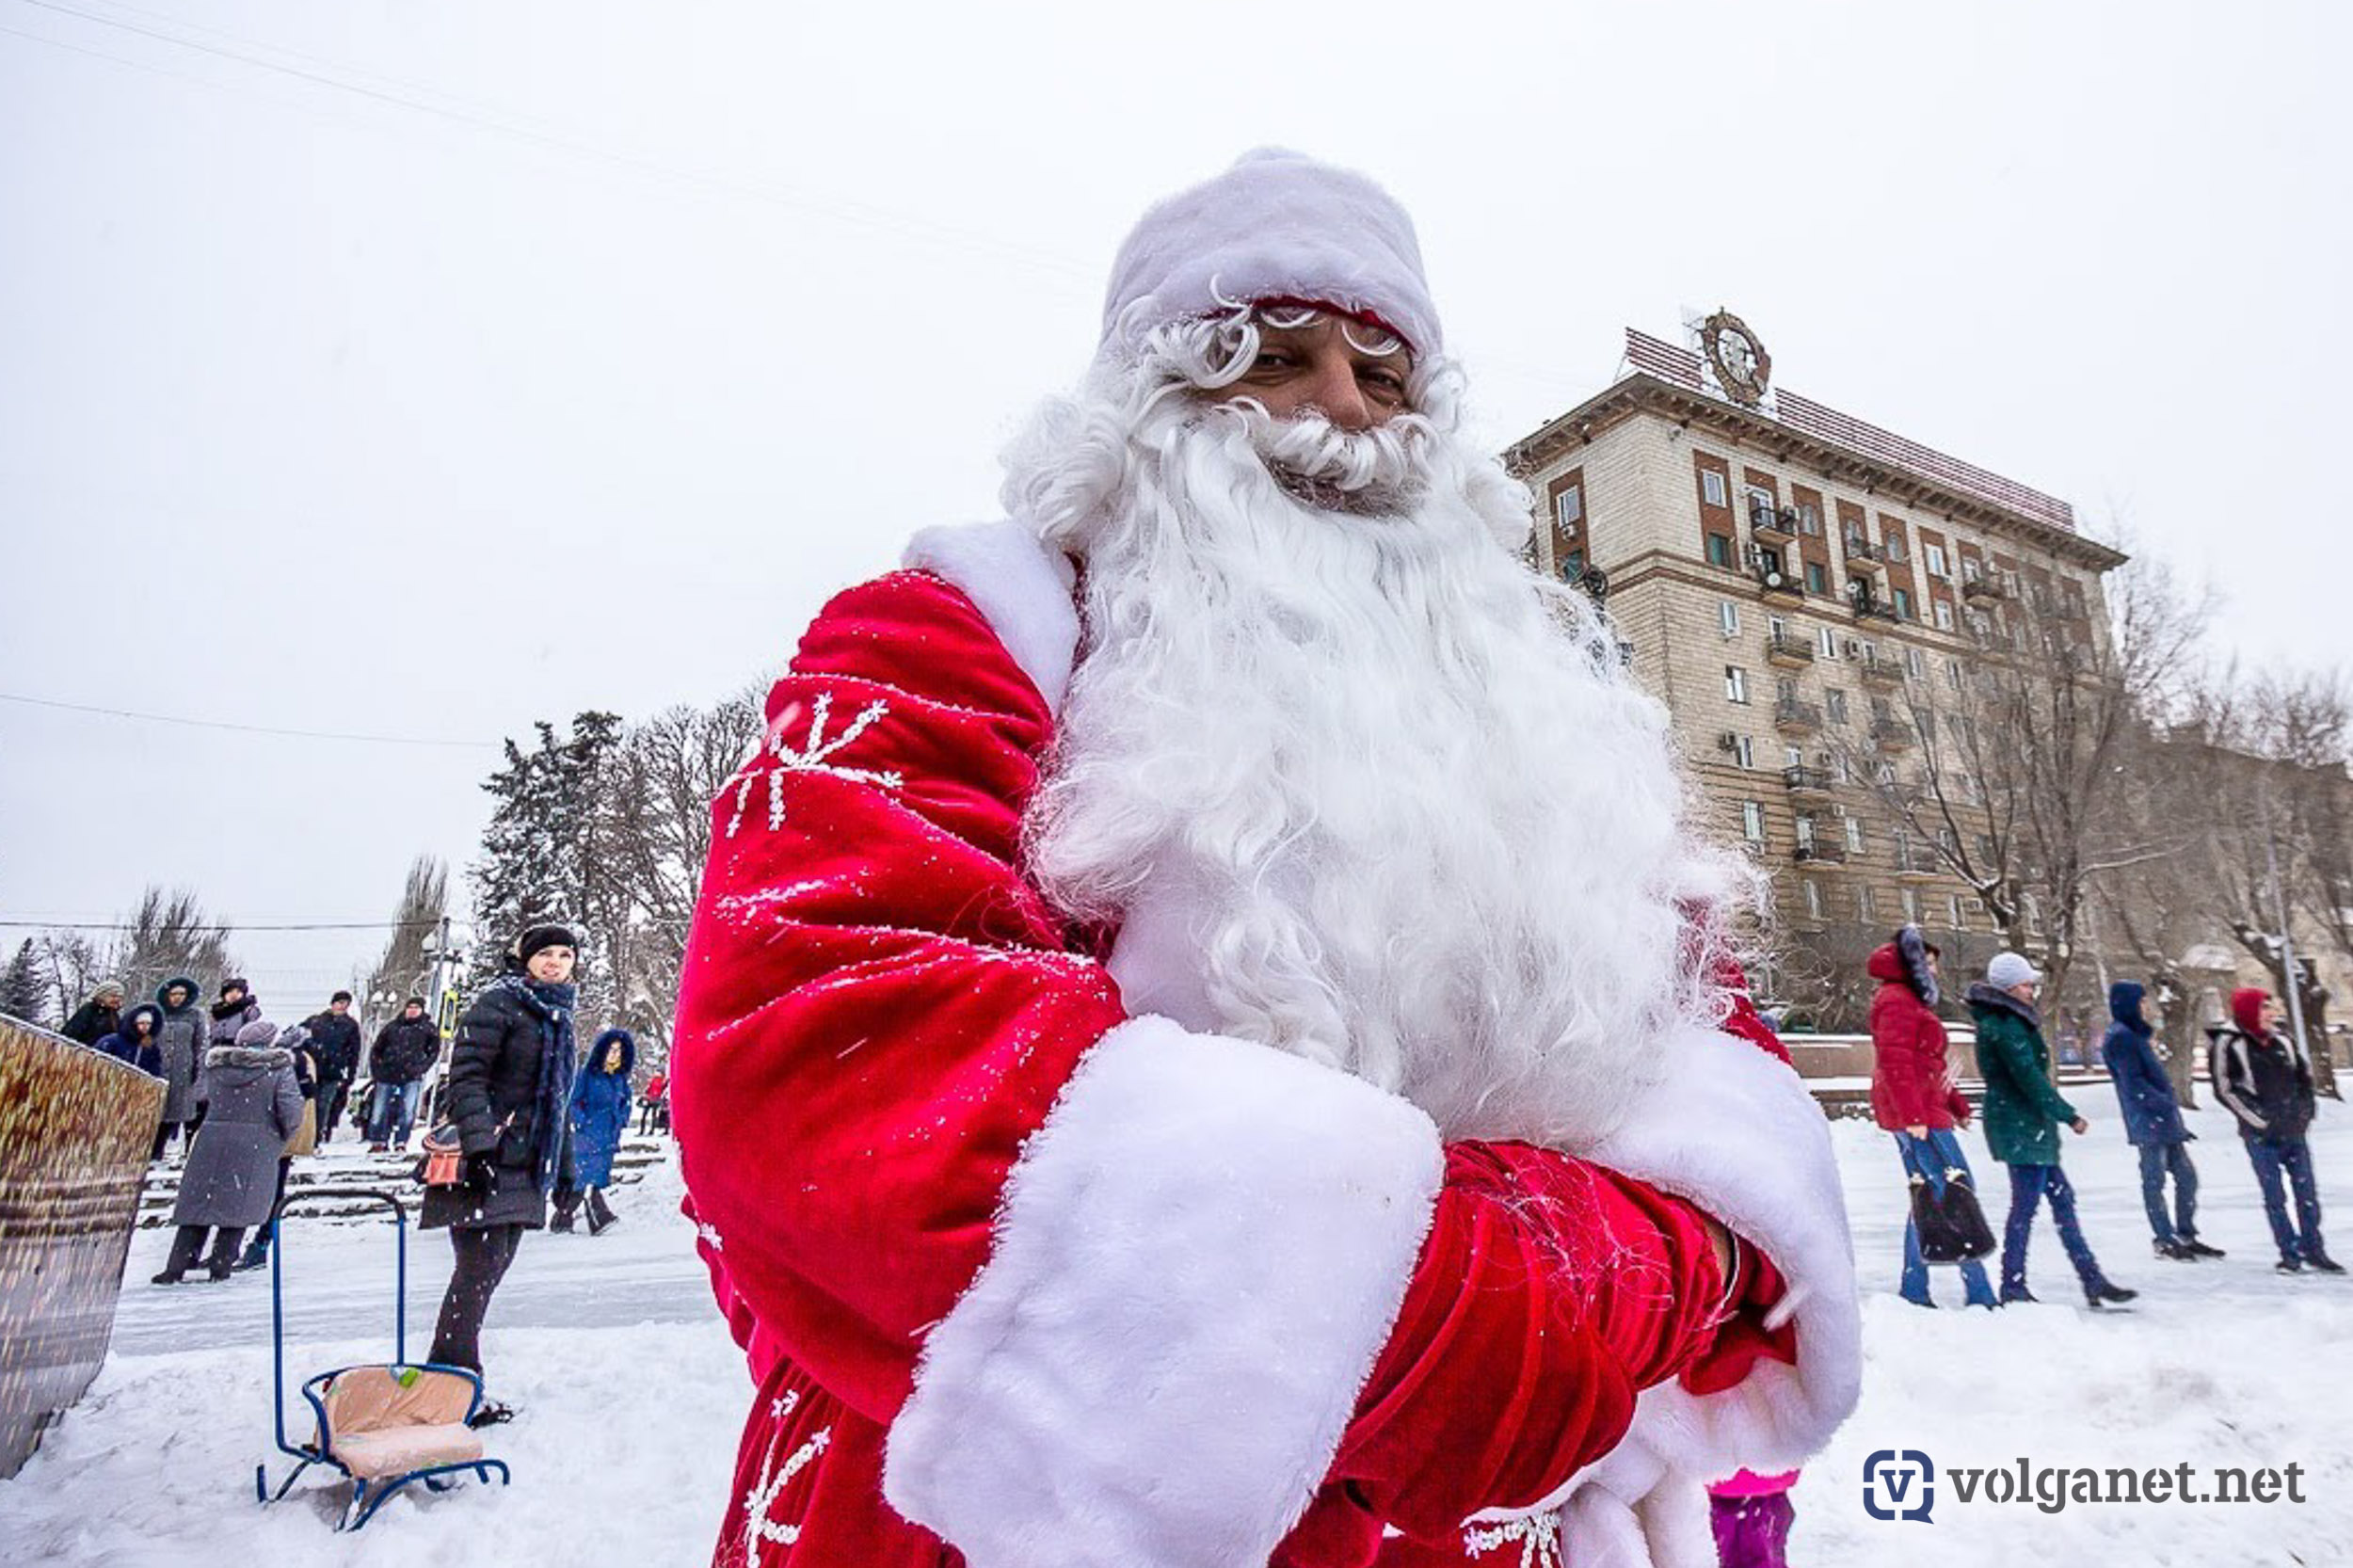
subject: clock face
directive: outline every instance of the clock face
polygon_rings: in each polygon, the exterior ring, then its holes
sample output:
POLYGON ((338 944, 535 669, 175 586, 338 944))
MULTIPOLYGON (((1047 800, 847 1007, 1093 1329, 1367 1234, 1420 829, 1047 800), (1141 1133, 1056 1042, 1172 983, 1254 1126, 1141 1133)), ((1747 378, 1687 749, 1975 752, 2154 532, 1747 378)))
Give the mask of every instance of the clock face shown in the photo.
POLYGON ((1768 387, 1771 361, 1759 338, 1737 316, 1721 310, 1703 323, 1700 329, 1703 349, 1721 385, 1735 401, 1753 407, 1759 403, 1768 387))

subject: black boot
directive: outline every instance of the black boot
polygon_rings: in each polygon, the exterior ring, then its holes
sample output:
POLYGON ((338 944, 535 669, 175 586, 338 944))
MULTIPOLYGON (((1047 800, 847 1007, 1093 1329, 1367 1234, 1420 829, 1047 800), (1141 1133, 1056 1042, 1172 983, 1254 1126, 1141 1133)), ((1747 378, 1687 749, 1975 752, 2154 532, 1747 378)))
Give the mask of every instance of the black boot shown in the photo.
POLYGON ((2283 1274, 2297 1274, 2302 1272, 2303 1264, 2297 1256, 2284 1255, 2275 1266, 2275 1271, 2283 1274))
POLYGON ((2181 1241, 2159 1239, 2153 1242, 2154 1255, 2160 1258, 2181 1261, 2195 1261, 2198 1256, 2187 1244, 2181 1241))
POLYGON ((2096 1285, 2087 1286, 2086 1292, 2089 1304, 2094 1308, 2109 1305, 2120 1305, 2137 1299, 2137 1291, 2118 1286, 2102 1279, 2096 1285))
POLYGON ((2000 1290, 1999 1301, 2002 1305, 2020 1304, 2038 1304, 2039 1299, 2032 1295, 2024 1281, 2004 1283, 2000 1290))
POLYGON ((600 1188, 587 1189, 585 1203, 589 1232, 592 1237, 600 1235, 618 1222, 618 1217, 605 1201, 600 1188))
POLYGON ((2213 1247, 2193 1237, 2184 1236, 2181 1243, 2194 1258, 2220 1258, 2227 1256, 2224 1250, 2213 1247))
POLYGON ((2325 1273, 2339 1274, 2345 1272, 2345 1268, 2317 1247, 2308 1248, 2304 1256, 2304 1261, 2308 1267, 2325 1273))

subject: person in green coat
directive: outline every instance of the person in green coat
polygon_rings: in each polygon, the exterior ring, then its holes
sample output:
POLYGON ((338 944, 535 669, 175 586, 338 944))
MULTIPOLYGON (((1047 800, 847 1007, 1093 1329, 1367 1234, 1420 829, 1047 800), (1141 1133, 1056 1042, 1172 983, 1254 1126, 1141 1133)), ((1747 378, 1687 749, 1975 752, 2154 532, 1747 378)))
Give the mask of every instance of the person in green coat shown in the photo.
POLYGON ((2000 1299, 2004 1304, 2035 1302, 2026 1283, 2027 1244, 2036 1211, 2046 1195, 2061 1240, 2089 1304, 2095 1308, 2132 1301, 2137 1292, 2108 1282, 2081 1231, 2073 1189, 2060 1165, 2060 1125, 2084 1134, 2089 1125, 2055 1088, 2049 1077, 2050 1053, 2041 1034, 2037 997, 2042 977, 2022 954, 2004 950, 1990 962, 1984 980, 1971 985, 1966 998, 1977 1028, 1976 1054, 1984 1088, 1983 1125, 1991 1154, 2009 1166, 2012 1200, 2005 1228, 2000 1299))

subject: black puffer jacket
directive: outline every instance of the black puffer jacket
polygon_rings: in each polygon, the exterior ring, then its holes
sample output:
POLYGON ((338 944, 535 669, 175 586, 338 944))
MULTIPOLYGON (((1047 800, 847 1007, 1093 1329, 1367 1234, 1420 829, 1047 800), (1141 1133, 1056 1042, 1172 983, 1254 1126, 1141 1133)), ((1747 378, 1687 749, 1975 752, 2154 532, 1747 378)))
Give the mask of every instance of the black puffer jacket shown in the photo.
POLYGON ((440 1034, 429 1015, 416 1017, 398 1016, 381 1029, 369 1054, 369 1077, 373 1082, 392 1084, 417 1082, 431 1067, 440 1055, 440 1034))
POLYGON ((329 1009, 306 1020, 303 1026, 309 1033, 318 1060, 320 1076, 329 1080, 348 1080, 357 1073, 363 1038, 358 1020, 347 1014, 338 1016, 329 1009))
MULTIPOLYGON (((468 1180, 456 1188, 428 1188, 423 1207, 421 1228, 520 1224, 536 1229, 545 1224, 547 1199, 537 1187, 535 1157, 544 1111, 540 1102, 546 1038, 540 1021, 512 984, 502 981, 488 987, 460 1018, 453 1048, 444 1099, 447 1119, 456 1127, 467 1158, 468 1180), (487 1184, 478 1155, 490 1155, 487 1184)), ((568 1171, 570 1129, 563 1110, 570 1089, 568 1072, 554 1096, 553 1129, 562 1142, 554 1170, 568 1171)))

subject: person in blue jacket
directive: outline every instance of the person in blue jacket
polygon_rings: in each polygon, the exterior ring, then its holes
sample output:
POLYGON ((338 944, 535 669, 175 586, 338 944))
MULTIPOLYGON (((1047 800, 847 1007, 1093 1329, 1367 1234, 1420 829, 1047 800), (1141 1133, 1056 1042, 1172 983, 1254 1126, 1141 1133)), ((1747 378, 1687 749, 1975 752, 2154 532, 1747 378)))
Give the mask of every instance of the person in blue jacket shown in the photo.
POLYGON ((2185 1128, 2177 1096, 2155 1047, 2153 1025, 2146 1016, 2144 985, 2121 980, 2109 986, 2108 1006, 2113 1019, 2103 1043, 2103 1055, 2118 1096, 2128 1139, 2138 1154, 2144 1202, 2153 1230, 2154 1253, 2161 1257, 2188 1261, 2225 1255, 2198 1240, 2195 1219, 2198 1176, 2185 1145, 2196 1136, 2185 1128), (2164 1191, 2169 1174, 2173 1187, 2172 1214, 2169 1214, 2164 1191))
POLYGON ((96 1048, 158 1079, 165 1077, 164 1058, 158 1039, 162 1019, 160 1008, 143 1003, 123 1016, 118 1028, 94 1043, 96 1048))
POLYGON ((584 1204, 590 1236, 600 1235, 618 1221, 604 1196, 620 1138, 628 1127, 632 1108, 631 1074, 634 1060, 634 1039, 626 1030, 609 1029, 599 1035, 583 1070, 575 1078, 569 1107, 572 1134, 572 1177, 556 1191, 551 1230, 564 1232, 573 1230, 575 1214, 584 1204))

